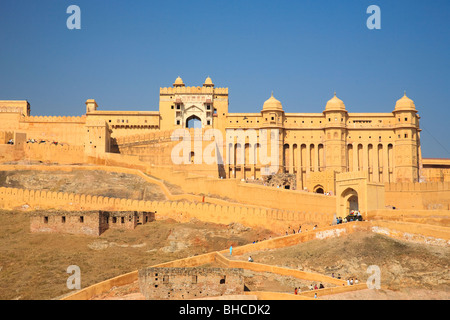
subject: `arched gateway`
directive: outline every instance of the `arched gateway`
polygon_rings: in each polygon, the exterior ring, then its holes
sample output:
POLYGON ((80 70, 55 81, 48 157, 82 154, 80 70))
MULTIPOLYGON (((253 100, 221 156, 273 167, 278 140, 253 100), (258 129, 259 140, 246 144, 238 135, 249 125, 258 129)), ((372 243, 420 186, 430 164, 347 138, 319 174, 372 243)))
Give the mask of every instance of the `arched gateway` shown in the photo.
POLYGON ((355 172, 341 173, 336 175, 336 195, 337 199, 336 208, 336 217, 345 217, 353 210, 358 210, 365 219, 370 212, 371 211, 385 208, 384 189, 384 184, 380 183, 369 182, 368 175, 366 172, 361 171, 359 172, 355 172))

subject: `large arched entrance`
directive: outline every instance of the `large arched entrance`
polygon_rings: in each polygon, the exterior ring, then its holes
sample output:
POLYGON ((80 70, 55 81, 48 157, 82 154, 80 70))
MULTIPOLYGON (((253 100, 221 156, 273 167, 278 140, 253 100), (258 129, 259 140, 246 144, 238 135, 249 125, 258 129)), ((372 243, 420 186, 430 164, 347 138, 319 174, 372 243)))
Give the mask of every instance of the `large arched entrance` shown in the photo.
POLYGON ((201 119, 195 115, 192 115, 186 119, 186 128, 190 129, 199 128, 201 129, 202 127, 201 119))
POLYGON ((354 195, 353 195, 347 200, 348 204, 348 212, 354 211, 358 211, 359 209, 358 201, 358 197, 354 195))
POLYGON ((345 215, 349 214, 352 210, 359 210, 359 204, 358 195, 357 191, 352 188, 347 188, 341 195, 342 202, 344 203, 345 207, 345 215))
POLYGON ((352 172, 337 174, 336 177, 336 197, 337 195, 336 211, 337 215, 343 217, 347 216, 351 210, 356 210, 360 212, 363 217, 366 217, 373 211, 385 208, 385 193, 384 184, 382 183, 369 182, 368 173, 363 171, 359 172, 352 172))

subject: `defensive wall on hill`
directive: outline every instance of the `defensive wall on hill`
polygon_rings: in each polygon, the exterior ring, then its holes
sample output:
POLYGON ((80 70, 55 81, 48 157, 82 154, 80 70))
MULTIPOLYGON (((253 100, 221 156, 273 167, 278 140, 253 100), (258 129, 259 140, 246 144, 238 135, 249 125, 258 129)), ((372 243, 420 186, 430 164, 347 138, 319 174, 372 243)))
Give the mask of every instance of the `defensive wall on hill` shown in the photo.
POLYGON ((439 209, 450 210, 450 182, 425 182, 421 183, 385 183, 385 198, 386 206, 394 206, 400 209, 432 210, 439 209))
MULTIPOLYGON (((380 233, 390 237, 416 242, 421 242, 437 245, 450 246, 450 233, 448 227, 428 226, 412 223, 401 223, 386 221, 366 221, 364 222, 353 222, 340 225, 324 227, 309 231, 275 238, 233 248, 233 256, 241 256, 256 251, 288 247, 309 241, 343 236, 354 232, 365 231, 380 233), (423 234, 434 234, 442 237, 423 236, 423 234)), ((321 274, 277 266, 244 261, 230 258, 228 249, 171 261, 151 266, 161 268, 185 268, 196 267, 216 262, 224 267, 245 269, 257 272, 267 272, 283 276, 290 276, 300 279, 331 284, 328 288, 303 292, 296 296, 291 294, 272 292, 247 292, 244 294, 255 295, 260 299, 274 300, 279 299, 305 299, 313 297, 316 292, 319 297, 326 295, 363 289, 367 288, 366 282, 356 285, 347 285, 345 281, 321 274)), ((138 280, 138 270, 106 280, 80 290, 64 297, 63 300, 87 300, 107 292, 112 288, 132 283, 138 280)))
MULTIPOLYGON (((156 166, 140 160, 139 156, 126 155, 109 153, 96 157, 86 156, 80 146, 37 144, 26 144, 24 149, 25 154, 18 157, 10 155, 19 152, 11 145, 0 145, 5 151, 0 153, 0 161, 5 162, 20 159, 41 161, 45 163, 74 164, 96 164, 104 166, 111 166, 138 169, 157 178, 182 187, 185 193, 202 194, 209 194, 224 198, 232 199, 244 204, 256 205, 289 210, 300 210, 314 213, 319 211, 327 213, 335 213, 336 197, 332 196, 325 196, 299 190, 279 190, 275 188, 246 183, 236 179, 221 179, 193 173, 202 171, 195 168, 203 165, 160 165, 156 166), (276 203, 272 199, 277 199, 276 203)), ((450 182, 426 182, 422 183, 385 183, 385 205, 402 209, 425 210, 432 209, 441 209, 448 210, 450 206, 450 182)))
POLYGON ((241 206, 240 204, 226 206, 200 202, 196 203, 184 201, 143 201, 68 193, 10 188, 1 187, 0 192, 0 207, 7 209, 18 208, 25 205, 38 210, 49 209, 75 211, 105 210, 118 211, 146 211, 155 212, 156 219, 172 218, 183 223, 193 218, 208 222, 227 224, 235 222, 252 227, 264 227, 281 233, 291 227, 297 229, 299 224, 331 225, 332 216, 325 214, 313 214, 309 213, 241 206))

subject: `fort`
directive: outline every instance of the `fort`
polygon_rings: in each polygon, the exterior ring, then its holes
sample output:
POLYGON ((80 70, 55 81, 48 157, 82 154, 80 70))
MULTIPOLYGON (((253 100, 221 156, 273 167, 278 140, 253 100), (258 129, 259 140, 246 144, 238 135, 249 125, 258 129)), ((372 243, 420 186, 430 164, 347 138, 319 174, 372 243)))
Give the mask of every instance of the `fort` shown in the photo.
MULTIPOLYGON (((361 212, 365 221, 353 228, 431 245, 448 246, 450 240, 448 230, 450 202, 450 159, 430 159, 421 157, 420 117, 413 101, 405 94, 396 101, 390 113, 351 113, 335 93, 317 113, 285 113, 281 102, 272 94, 256 113, 229 113, 228 88, 217 88, 208 76, 201 86, 186 86, 179 76, 171 87, 160 88, 159 111, 113 111, 101 110, 94 99, 87 99, 84 114, 74 117, 32 116, 29 101, 0 100, 0 171, 37 170, 44 172, 59 171, 94 170, 132 174, 159 186, 165 195, 166 201, 152 201, 45 190, 37 190, 0 186, 0 208, 13 211, 24 206, 30 209, 30 230, 34 232, 61 232, 99 236, 108 229, 117 227, 134 229, 138 224, 169 218, 182 222, 192 219, 221 224, 238 223, 251 227, 263 227, 279 234, 302 226, 312 232, 260 243, 259 247, 286 246, 312 239, 324 239, 352 232, 349 226, 336 225, 336 219, 355 211, 361 212), (180 142, 175 130, 183 130, 188 138, 180 142), (167 189, 168 184, 177 185, 181 191, 175 194, 167 189), (174 161, 177 156, 185 161, 174 161)), ((203 257, 148 268, 201 267, 204 263, 218 262, 232 278, 237 275, 234 268, 249 268, 249 264, 223 260, 223 253, 214 252, 203 257)), ((138 281, 138 271, 94 288, 75 294, 72 298, 91 298, 101 290, 108 290, 116 284, 138 281)), ((193 276, 177 269, 165 270, 182 287, 186 277, 192 280, 193 276)), ((144 290, 146 298, 167 298, 167 285, 163 296, 144 290)), ((147 277, 146 288, 156 284, 147 277)), ((179 293, 176 298, 195 298, 179 293)), ((299 274, 292 271, 276 270, 281 273, 299 274)), ((147 269, 147 274, 156 273, 155 269, 147 269)), ((308 279, 317 276, 301 274, 308 279)), ((263 292, 258 298, 267 297, 263 292)))

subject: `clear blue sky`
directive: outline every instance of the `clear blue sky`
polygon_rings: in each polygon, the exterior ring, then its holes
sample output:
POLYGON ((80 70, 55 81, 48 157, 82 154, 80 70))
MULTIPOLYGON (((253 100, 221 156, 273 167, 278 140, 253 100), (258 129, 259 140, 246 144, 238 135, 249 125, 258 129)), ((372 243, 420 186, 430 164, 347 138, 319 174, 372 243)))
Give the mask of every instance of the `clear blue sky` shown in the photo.
POLYGON ((0 0, 0 99, 27 99, 31 104, 33 115, 82 115, 85 111, 85 100, 95 98, 102 110, 158 110, 159 88, 172 85, 177 76, 181 76, 188 86, 201 85, 208 75, 218 87, 229 87, 231 112, 259 112, 273 89, 275 97, 281 101, 286 112, 321 112, 335 90, 350 112, 391 112, 404 91, 415 103, 421 117, 423 157, 450 157, 449 121, 450 113, 450 1, 358 0, 235 1, 225 0, 192 1, 110 0, 38 0, 0 0), (81 30, 70 30, 66 28, 67 8, 72 3, 81 8, 81 30), (366 27, 367 7, 373 4, 381 8, 381 30, 370 30, 366 27))

